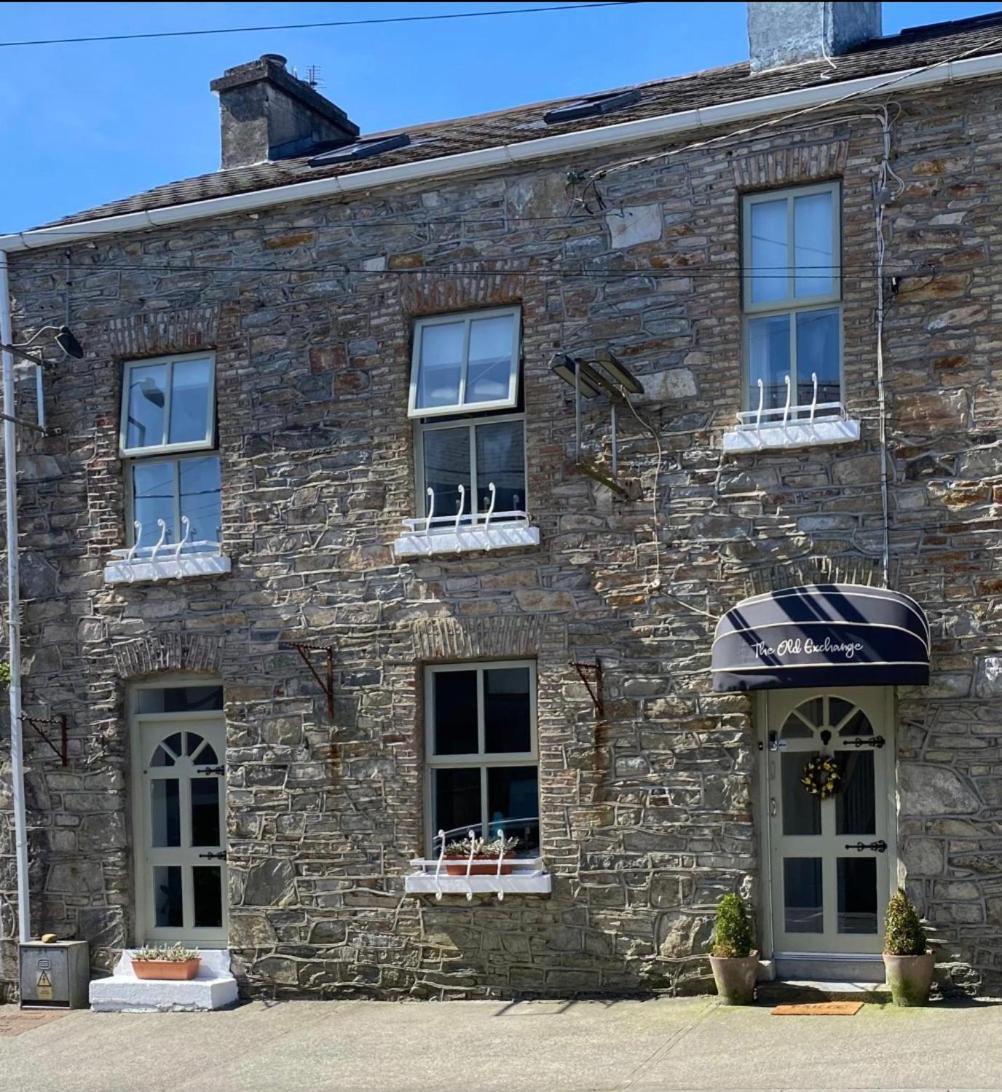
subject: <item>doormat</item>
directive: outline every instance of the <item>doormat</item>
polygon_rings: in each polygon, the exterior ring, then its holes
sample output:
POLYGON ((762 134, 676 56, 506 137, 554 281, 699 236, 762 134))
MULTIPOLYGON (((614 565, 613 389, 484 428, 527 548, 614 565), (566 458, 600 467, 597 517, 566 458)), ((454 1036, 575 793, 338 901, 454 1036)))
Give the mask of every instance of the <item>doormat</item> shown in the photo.
POLYGON ((66 1013, 62 1011, 50 1012, 31 1010, 20 1010, 13 1005, 0 1007, 0 1037, 16 1036, 56 1019, 63 1017, 66 1013))
POLYGON ((864 1001, 831 1001, 825 1002, 781 1004, 772 1009, 772 1015, 787 1016, 853 1016, 863 1007, 864 1001))

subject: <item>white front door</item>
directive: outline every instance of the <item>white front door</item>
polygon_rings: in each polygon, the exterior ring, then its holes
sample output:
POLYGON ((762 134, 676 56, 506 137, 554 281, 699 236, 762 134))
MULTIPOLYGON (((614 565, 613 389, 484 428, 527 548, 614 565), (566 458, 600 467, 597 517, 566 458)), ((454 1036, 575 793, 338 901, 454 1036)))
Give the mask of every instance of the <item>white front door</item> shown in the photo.
POLYGON ((225 730, 222 718, 211 714, 190 713, 173 716, 136 717, 138 773, 138 825, 142 840, 138 900, 141 940, 152 943, 183 941, 209 946, 225 945, 227 938, 227 883, 225 813, 225 730))
POLYGON ((771 875, 773 947, 775 955, 806 953, 877 955, 881 950, 884 913, 890 891, 893 850, 893 749, 888 690, 884 688, 848 688, 837 691, 776 690, 766 693, 764 750, 767 756, 767 798, 771 875), (806 764, 816 756, 831 756, 840 774, 834 793, 826 798, 815 795, 803 784, 806 764))

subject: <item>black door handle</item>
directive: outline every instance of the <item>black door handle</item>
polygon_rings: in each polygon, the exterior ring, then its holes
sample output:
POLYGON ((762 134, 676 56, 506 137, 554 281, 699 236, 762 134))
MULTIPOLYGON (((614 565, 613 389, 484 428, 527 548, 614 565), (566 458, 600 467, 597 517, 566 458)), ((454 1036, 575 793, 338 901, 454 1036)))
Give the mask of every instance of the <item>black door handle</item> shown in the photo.
POLYGON ((200 853, 198 858, 226 860, 227 858, 227 851, 221 851, 219 852, 214 852, 200 853))
POLYGON ((887 841, 881 840, 868 843, 858 842, 854 844, 845 844, 845 849, 849 850, 854 849, 858 851, 870 850, 882 853, 886 851, 887 847, 887 841))

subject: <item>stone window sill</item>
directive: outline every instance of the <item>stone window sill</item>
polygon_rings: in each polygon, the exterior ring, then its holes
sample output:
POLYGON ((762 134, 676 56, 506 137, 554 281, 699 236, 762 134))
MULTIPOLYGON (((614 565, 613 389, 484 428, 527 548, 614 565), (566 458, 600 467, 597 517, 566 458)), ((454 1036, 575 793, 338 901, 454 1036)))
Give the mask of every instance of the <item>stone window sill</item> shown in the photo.
POLYGON ((417 870, 405 877, 405 893, 416 895, 434 895, 437 899, 444 895, 465 895, 470 902, 475 894, 496 894, 498 901, 503 901, 506 894, 548 895, 552 893, 552 878, 542 867, 542 859, 522 859, 514 862, 514 871, 506 875, 472 875, 450 876, 445 873, 444 868, 438 872, 438 859, 416 859, 409 862, 417 870))
POLYGON ((221 554, 217 546, 210 550, 195 550, 179 554, 167 553, 153 557, 147 549, 144 557, 129 550, 114 551, 111 559, 105 567, 104 576, 106 584, 127 584, 145 582, 155 582, 225 574, 231 572, 231 563, 229 558, 221 554))
MULTIPOLYGON (((498 524, 488 527, 461 527, 457 529, 433 529, 429 532, 419 528, 410 529, 393 542, 394 555, 399 558, 454 554, 536 546, 540 543, 539 528, 524 522, 506 524, 498 524)), ((408 522, 423 525, 423 519, 408 522)))
POLYGON ((792 421, 785 425, 776 423, 763 424, 760 428, 746 425, 729 430, 723 434, 723 450, 727 453, 752 453, 764 450, 787 449, 850 443, 858 442, 860 435, 860 425, 857 419, 833 419, 832 420, 792 421))

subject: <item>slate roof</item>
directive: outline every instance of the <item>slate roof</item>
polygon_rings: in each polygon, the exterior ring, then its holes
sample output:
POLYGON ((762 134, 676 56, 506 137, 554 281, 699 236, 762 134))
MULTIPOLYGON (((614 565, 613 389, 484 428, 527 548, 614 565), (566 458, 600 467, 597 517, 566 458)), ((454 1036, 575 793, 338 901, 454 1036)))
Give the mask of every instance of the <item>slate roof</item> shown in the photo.
POLYGON ((56 222, 67 224, 272 188, 279 186, 487 148, 645 118, 935 64, 964 57, 1002 52, 1002 13, 908 29, 895 36, 877 39, 834 59, 835 69, 826 62, 812 62, 752 75, 748 62, 634 86, 641 92, 640 102, 607 115, 550 125, 543 123, 543 114, 565 103, 579 101, 582 96, 516 107, 502 111, 364 135, 364 139, 406 131, 412 139, 409 146, 363 160, 324 167, 309 167, 309 156, 222 170, 163 185, 136 195, 101 205, 56 222))

